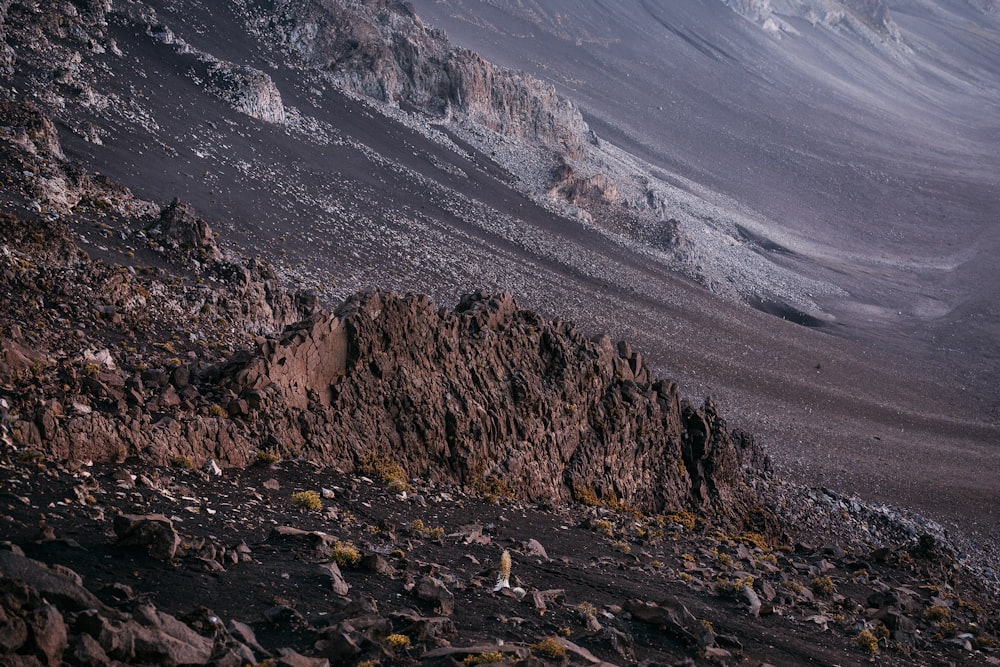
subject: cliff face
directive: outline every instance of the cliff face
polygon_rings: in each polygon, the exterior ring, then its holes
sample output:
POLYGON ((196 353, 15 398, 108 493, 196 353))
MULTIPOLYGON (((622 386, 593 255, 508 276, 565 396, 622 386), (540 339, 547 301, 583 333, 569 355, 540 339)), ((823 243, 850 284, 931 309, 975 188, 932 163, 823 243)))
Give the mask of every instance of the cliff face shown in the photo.
POLYGON ((639 354, 624 343, 615 346, 606 338, 590 342, 566 322, 549 322, 519 307, 509 295, 470 294, 452 311, 437 308, 426 297, 373 293, 355 295, 334 314, 311 318, 262 343, 253 357, 226 370, 226 388, 252 406, 247 423, 266 425, 274 442, 350 467, 372 456, 397 461, 412 475, 475 486, 499 479, 517 496, 540 500, 560 501, 591 496, 648 510, 690 507, 737 511, 744 494, 744 467, 767 467, 749 434, 729 431, 710 401, 699 410, 679 397, 674 384, 653 379, 639 354))
POLYGON ((378 0, 351 2, 340 0, 276 1, 267 27, 286 47, 302 56, 312 66, 329 73, 346 89, 383 101, 412 106, 433 114, 473 123, 510 137, 538 141, 561 152, 575 152, 582 146, 587 128, 574 104, 557 96, 554 87, 531 77, 490 63, 471 51, 450 46, 443 32, 425 27, 407 3, 378 0))

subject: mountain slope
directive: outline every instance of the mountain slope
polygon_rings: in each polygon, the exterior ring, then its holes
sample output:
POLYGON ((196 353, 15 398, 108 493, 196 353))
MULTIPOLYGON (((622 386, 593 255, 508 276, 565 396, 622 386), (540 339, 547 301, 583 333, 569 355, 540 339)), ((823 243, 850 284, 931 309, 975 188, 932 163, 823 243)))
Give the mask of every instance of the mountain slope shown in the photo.
MULTIPOLYGON (((502 134, 465 116, 450 89, 373 106, 351 83, 350 68, 318 66, 283 30, 289 5, 245 2, 216 7, 194 2, 131 3, 32 11, 18 2, 7 6, 4 20, 13 98, 30 98, 55 120, 66 157, 128 185, 139 207, 154 211, 177 195, 190 202, 231 245, 271 260, 286 279, 331 304, 368 286, 426 293, 445 304, 470 291, 512 291, 526 307, 579 323, 583 331, 632 340, 654 369, 677 378, 685 394, 715 394, 735 424, 757 433, 780 467, 805 480, 916 507, 973 533, 991 534, 997 501, 995 395, 967 381, 969 370, 989 369, 980 356, 957 368, 911 341, 900 321, 864 345, 792 324, 797 321, 855 337, 864 329, 818 310, 818 301, 843 293, 832 280, 902 279, 883 264, 857 274, 840 269, 800 279, 811 260, 719 191, 657 166, 656 153, 592 113, 590 135, 573 112, 538 82, 517 86, 518 73, 489 66, 503 86, 469 88, 481 94, 536 95, 557 105, 572 131, 584 133, 573 149, 502 134), (605 132, 635 155, 602 138, 605 132)), ((395 3, 303 3, 312 11, 349 11, 373 27, 386 20, 394 28, 363 33, 407 96, 406 76, 440 69, 449 57, 486 66, 467 53, 450 56, 442 37, 395 3), (428 52, 378 47, 406 37, 428 52), (429 56, 419 68, 400 67, 405 54, 429 56)), ((80 195, 71 185, 30 169, 13 169, 8 202, 64 216, 80 195)), ((671 135, 672 156, 705 151, 710 162, 738 167, 711 172, 736 182, 742 148, 713 139, 721 119, 689 113, 670 127, 700 127, 703 134, 671 135)), ((119 262, 141 252, 145 241, 85 224, 89 251, 119 262)), ((774 48, 769 36, 722 4, 704 3, 702 17, 761 47, 774 48)), ((688 44, 696 39, 683 30, 676 72, 707 62, 723 62, 688 44)), ((990 329, 957 326, 941 346, 963 350, 990 329)), ((704 107, 705 93, 692 82, 678 89, 678 103, 704 107)), ((638 105, 644 85, 608 96, 638 105)), ((969 318, 980 321, 990 315, 968 303, 969 318)), ((855 143, 884 125, 847 135, 855 143)), ((615 23, 594 19, 594 35, 615 23)), ((809 132, 807 123, 790 134, 788 142, 809 132)), ((579 65, 600 72, 591 56, 579 65)), ((782 136, 788 126, 777 125, 768 136, 782 136)), ((959 187, 975 194, 975 180, 959 187)))

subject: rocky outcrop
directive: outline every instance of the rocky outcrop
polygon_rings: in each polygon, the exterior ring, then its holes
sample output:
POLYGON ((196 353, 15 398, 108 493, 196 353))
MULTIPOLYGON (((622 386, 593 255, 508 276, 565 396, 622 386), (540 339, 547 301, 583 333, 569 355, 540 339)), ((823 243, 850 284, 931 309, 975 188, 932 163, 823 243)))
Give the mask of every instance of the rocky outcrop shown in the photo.
POLYGON ((729 430, 710 401, 699 409, 681 399, 674 384, 653 379, 641 356, 624 343, 615 346, 607 338, 589 341, 566 322, 549 322, 519 307, 509 295, 470 294, 453 312, 435 307, 426 297, 373 292, 352 297, 334 314, 317 316, 288 328, 281 336, 267 339, 249 359, 234 362, 223 372, 225 388, 246 403, 248 425, 267 428, 271 441, 341 466, 356 467, 373 457, 398 463, 411 475, 474 486, 498 479, 515 495, 539 500, 564 501, 574 497, 592 502, 621 503, 647 510, 692 507, 736 513, 746 499, 745 468, 766 469, 766 463, 749 434, 729 430))
POLYGON ((382 0, 360 3, 337 0, 310 0, 306 2, 278 1, 268 25, 262 28, 278 36, 286 47, 301 55, 314 67, 332 74, 335 80, 349 90, 383 101, 409 105, 436 115, 450 116, 488 128, 502 135, 540 142, 560 152, 576 152, 583 144, 588 128, 573 103, 559 98, 553 87, 527 75, 494 65, 470 50, 452 47, 442 32, 425 27, 407 3, 382 0))
POLYGON ((235 65, 221 61, 214 61, 208 67, 210 88, 214 93, 231 104, 236 110, 263 121, 280 124, 285 122, 286 116, 280 93, 270 76, 263 71, 244 65, 235 65))
POLYGON ((723 0, 737 12, 760 25, 769 32, 797 34, 796 29, 784 18, 799 18, 831 30, 845 29, 874 44, 879 45, 887 42, 900 46, 903 42, 899 29, 892 17, 889 8, 882 0, 723 0))

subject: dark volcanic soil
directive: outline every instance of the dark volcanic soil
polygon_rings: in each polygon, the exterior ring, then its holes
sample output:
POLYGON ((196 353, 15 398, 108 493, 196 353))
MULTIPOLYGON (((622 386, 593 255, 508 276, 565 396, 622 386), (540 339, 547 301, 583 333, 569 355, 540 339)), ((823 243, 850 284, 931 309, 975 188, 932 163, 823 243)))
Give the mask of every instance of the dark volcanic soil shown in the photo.
POLYGON ((996 625, 987 597, 949 567, 947 558, 907 551, 915 542, 900 541, 881 551, 840 539, 846 551, 806 525, 797 545, 766 545, 751 535, 727 535, 689 516, 646 517, 589 506, 543 507, 413 481, 408 492, 390 491, 382 480, 343 475, 299 460, 259 465, 214 477, 196 470, 154 468, 133 459, 116 466, 86 466, 73 472, 56 465, 15 461, 0 459, 2 534, 32 558, 72 568, 104 603, 127 613, 148 604, 188 622, 219 643, 229 634, 204 621, 214 615, 229 629, 233 620, 249 624, 263 648, 254 652, 258 662, 281 647, 330 658, 335 665, 380 659, 381 664, 451 665, 467 656, 499 650, 529 652, 551 665, 537 644, 549 636, 566 641, 574 665, 596 661, 578 648, 611 663, 689 664, 688 659, 709 656, 708 663, 852 665, 869 662, 872 654, 855 639, 866 618, 884 618, 883 600, 899 599, 916 644, 906 651, 883 642, 879 664, 952 664, 995 660, 987 629, 996 625), (166 515, 182 539, 175 559, 165 562, 149 557, 142 548, 117 545, 111 526, 116 513, 166 515), (354 545, 366 560, 340 568, 350 592, 337 596, 317 564, 330 561, 337 542, 354 545), (493 591, 502 551, 513 554, 511 586, 524 588, 525 596, 493 591), (962 648, 962 641, 940 641, 945 612, 926 611, 936 605, 947 610, 947 624, 973 633, 975 655, 962 648), (761 614, 755 618, 735 583, 750 576, 760 594, 761 614), (291 495, 303 490, 323 491, 322 509, 313 512, 296 506, 291 495), (671 626, 662 607, 644 607, 654 620, 640 621, 638 600, 687 609, 671 626), (453 594, 453 601, 416 593, 429 576, 453 594), (280 536, 279 526, 328 534, 326 542, 309 533, 280 536), (467 648, 435 658, 434 650, 449 645, 467 648), (408 645, 394 649, 389 634, 405 635, 408 645), (351 635, 351 646, 317 641, 351 635), (697 636, 711 628, 707 646, 697 636))

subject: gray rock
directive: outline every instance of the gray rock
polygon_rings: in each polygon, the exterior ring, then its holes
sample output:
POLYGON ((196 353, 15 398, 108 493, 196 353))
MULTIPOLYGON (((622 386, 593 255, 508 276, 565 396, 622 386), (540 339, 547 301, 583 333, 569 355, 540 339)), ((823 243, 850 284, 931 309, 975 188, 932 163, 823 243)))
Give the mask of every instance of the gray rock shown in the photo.
POLYGON ((213 476, 222 476, 222 470, 213 458, 208 458, 202 467, 203 472, 213 476))

